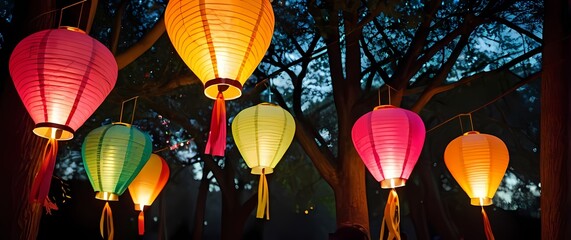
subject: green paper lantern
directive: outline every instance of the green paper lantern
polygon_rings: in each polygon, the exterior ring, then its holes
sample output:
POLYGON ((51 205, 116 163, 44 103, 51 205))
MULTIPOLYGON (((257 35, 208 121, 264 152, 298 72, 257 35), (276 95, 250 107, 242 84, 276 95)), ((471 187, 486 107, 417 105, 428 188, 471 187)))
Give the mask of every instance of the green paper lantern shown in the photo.
POLYGON ((113 123, 113 124, 102 126, 91 131, 86 137, 82 146, 82 157, 85 169, 89 179, 98 199, 109 201, 117 201, 119 196, 124 192, 146 163, 152 154, 152 142, 149 136, 145 133, 126 123, 113 123))

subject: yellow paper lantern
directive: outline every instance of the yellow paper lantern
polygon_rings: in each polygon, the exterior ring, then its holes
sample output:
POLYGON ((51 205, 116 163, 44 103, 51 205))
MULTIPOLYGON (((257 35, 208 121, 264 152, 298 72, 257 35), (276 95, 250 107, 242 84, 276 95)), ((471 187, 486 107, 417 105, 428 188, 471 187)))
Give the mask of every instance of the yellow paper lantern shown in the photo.
POLYGON ((248 79, 261 61, 270 45, 274 29, 274 15, 271 3, 267 0, 170 0, 165 11, 165 24, 167 33, 175 49, 185 63, 204 84, 204 94, 208 97, 217 101, 214 105, 209 137, 205 153, 223 157, 226 143, 226 119, 224 101, 240 97, 243 85, 248 79))
POLYGON ((167 183, 170 172, 168 165, 164 159, 157 154, 153 153, 147 162, 129 186, 129 192, 134 203, 135 210, 140 211, 138 219, 139 235, 144 235, 144 206, 151 206, 154 201, 167 183))
POLYGON ((270 103, 262 103, 255 106, 242 110, 234 119, 232 123, 232 132, 234 140, 245 162, 251 170, 252 174, 260 175, 260 180, 258 190, 258 201, 257 218, 263 218, 265 213, 268 220, 269 218, 269 205, 267 181, 265 175, 273 172, 273 170, 287 150, 292 141, 295 134, 295 122, 291 114, 280 107, 270 103))
POLYGON ((449 143, 445 150, 444 157, 445 164, 454 178, 471 199, 471 204, 477 206, 481 206, 486 235, 489 239, 493 239, 493 235, 491 229, 489 221, 483 207, 492 204, 492 199, 503 178, 508 166, 509 160, 509 153, 507 148, 502 140, 494 136, 486 134, 481 134, 476 131, 470 131, 455 139, 449 143))

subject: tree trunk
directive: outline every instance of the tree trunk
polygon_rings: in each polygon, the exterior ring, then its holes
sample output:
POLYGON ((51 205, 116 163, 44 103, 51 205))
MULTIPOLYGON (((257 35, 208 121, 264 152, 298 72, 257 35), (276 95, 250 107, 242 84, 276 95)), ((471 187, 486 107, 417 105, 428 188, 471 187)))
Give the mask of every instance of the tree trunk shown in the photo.
MULTIPOLYGON (((41 205, 31 203, 28 199, 34 177, 41 163, 38 158, 45 143, 43 139, 33 134, 32 131, 34 124, 21 101, 9 75, 8 64, 4 64, 0 73, 3 80, 0 89, 0 111, 5 114, 2 119, 0 126, 3 130, 4 143, 0 145, 0 151, 4 155, 0 164, 2 183, 5 187, 5 191, 8 195, 0 206, 0 211, 5 215, 1 218, 2 234, 5 239, 36 239, 38 233, 42 210, 41 205)), ((40 30, 52 27, 54 20, 53 15, 43 14, 55 8, 55 1, 16 1, 14 5, 12 25, 2 33, 6 41, 0 53, 2 63, 8 63, 11 52, 18 42, 28 35, 40 30)))
MULTIPOLYGON (((336 233, 332 234, 330 239, 341 240, 347 240, 351 239, 355 240, 366 239, 370 239, 368 209, 366 192, 365 173, 365 169, 364 165, 357 154, 355 150, 352 150, 352 154, 348 154, 345 158, 340 160, 348 162, 344 166, 343 170, 340 174, 338 185, 332 186, 335 196, 337 228, 336 233)), ((353 144, 350 140, 344 144, 353 144)))
POLYGON ((544 41, 543 58, 543 68, 541 86, 540 160, 540 176, 542 188, 541 205, 541 225, 542 239, 571 239, 571 220, 569 219, 571 211, 570 184, 569 170, 571 157, 569 150, 570 144, 569 138, 570 107, 569 81, 571 77, 571 23, 571 6, 569 1, 549 0, 545 2, 545 16, 543 37, 544 41))

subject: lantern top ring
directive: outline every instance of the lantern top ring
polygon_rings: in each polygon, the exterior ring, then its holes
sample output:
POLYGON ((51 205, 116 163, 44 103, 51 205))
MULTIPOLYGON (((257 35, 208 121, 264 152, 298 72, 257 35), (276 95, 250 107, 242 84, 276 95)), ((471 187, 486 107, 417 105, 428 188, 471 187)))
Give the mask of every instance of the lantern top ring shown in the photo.
POLYGON ((111 124, 116 125, 122 125, 127 127, 131 127, 132 125, 132 124, 121 122, 114 122, 111 124))
POLYGON ((215 100, 217 98, 218 92, 222 92, 225 100, 232 100, 237 98, 242 95, 242 91, 243 86, 239 81, 227 78, 217 78, 206 81, 204 85, 204 93, 207 97, 215 100), (221 91, 219 88, 226 87, 228 88, 221 91))
POLYGON ((44 138, 53 139, 60 141, 65 140, 69 140, 73 138, 74 134, 75 131, 70 127, 65 125, 55 123, 47 122, 43 122, 36 124, 34 129, 33 130, 34 133, 39 136, 44 138))
POLYGON ((59 29, 63 29, 75 32, 77 32, 81 33, 86 34, 86 32, 79 28, 70 26, 62 26, 60 27, 59 28, 59 29))
POLYGON ((385 189, 389 189, 398 187, 405 186, 406 182, 406 179, 400 178, 394 178, 390 179, 385 179, 380 182, 381 186, 381 188, 385 189))
POLYGON ((263 173, 265 174, 269 174, 273 173, 273 168, 261 166, 255 166, 257 167, 253 167, 251 171, 251 174, 260 175, 263 173))
POLYGON ((377 106, 372 110, 376 110, 388 108, 397 108, 393 105, 378 105, 380 106, 377 106))
POLYGON ((119 200, 119 196, 117 194, 109 192, 96 192, 96 194, 95 198, 98 199, 108 201, 117 201, 119 200))
POLYGON ((469 135, 476 134, 480 134, 480 132, 476 131, 469 131, 463 134, 464 136, 469 135))

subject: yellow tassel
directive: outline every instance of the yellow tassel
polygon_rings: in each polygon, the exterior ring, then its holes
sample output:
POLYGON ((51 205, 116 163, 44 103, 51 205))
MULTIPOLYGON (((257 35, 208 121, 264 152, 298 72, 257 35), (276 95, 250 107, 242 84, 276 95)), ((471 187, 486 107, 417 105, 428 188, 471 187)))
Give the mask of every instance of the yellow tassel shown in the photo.
POLYGON ((258 190, 258 204, 256 217, 259 218, 264 218, 265 214, 268 221, 270 219, 269 212, 269 199, 268 197, 269 193, 267 180, 266 178, 264 169, 262 169, 262 173, 260 176, 258 190))
POLYGON ((380 240, 384 240, 385 232, 385 225, 388 229, 388 233, 387 240, 394 240, 392 239, 401 240, 400 233, 400 226, 399 228, 400 220, 400 212, 399 201, 397 193, 394 188, 389 192, 389 196, 385 208, 384 213, 384 217, 382 221, 381 229, 380 234, 380 240))
POLYGON ((100 221, 100 231, 102 238, 105 238, 105 233, 105 229, 108 237, 108 240, 113 240, 114 232, 113 221, 112 212, 108 202, 107 201, 102 212, 101 218, 100 221))
POLYGON ((487 215, 482 205, 481 207, 481 211, 483 218, 483 222, 484 226, 485 234, 488 240, 493 240, 495 239, 491 228, 491 224, 490 223, 487 215))

